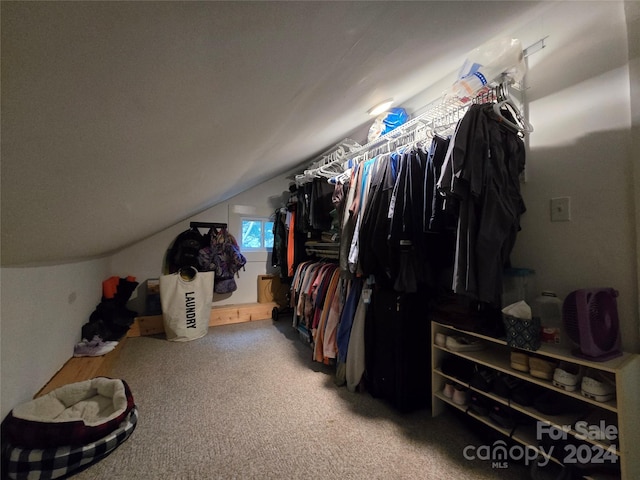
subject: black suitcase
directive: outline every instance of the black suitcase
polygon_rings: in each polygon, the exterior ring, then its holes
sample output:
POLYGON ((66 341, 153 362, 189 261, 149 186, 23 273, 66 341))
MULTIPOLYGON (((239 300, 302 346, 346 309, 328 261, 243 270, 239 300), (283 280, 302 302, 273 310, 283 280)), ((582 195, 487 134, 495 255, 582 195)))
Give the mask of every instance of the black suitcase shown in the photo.
POLYGON ((418 293, 399 293, 392 290, 382 289, 373 292, 365 323, 365 343, 366 387, 372 396, 386 400, 401 412, 408 412, 429 406, 431 394, 430 369, 430 323, 425 295, 418 293))

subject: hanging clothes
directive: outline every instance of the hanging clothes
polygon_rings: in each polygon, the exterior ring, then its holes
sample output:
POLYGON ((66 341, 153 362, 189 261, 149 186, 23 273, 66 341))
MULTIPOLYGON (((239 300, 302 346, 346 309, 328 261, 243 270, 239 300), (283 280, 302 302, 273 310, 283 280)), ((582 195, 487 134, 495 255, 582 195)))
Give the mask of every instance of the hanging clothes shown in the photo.
POLYGON ((326 324, 323 341, 323 353, 326 363, 336 358, 337 354, 337 332, 340 319, 340 315, 344 306, 348 285, 348 280, 342 278, 339 269, 334 273, 338 276, 338 283, 332 301, 330 302, 328 315, 326 320, 326 324))
POLYGON ((525 153, 524 144, 517 133, 506 128, 498 121, 491 105, 472 105, 459 123, 450 144, 438 184, 438 190, 448 197, 456 199, 459 203, 459 210, 453 284, 452 291, 476 298, 480 301, 500 305, 502 288, 502 271, 508 264, 517 233, 520 229, 520 217, 526 210, 520 191, 519 177, 525 166, 525 153))
POLYGON ((288 217, 288 225, 287 248, 287 270, 288 276, 293 276, 295 267, 295 246, 296 244, 295 239, 296 217, 296 211, 294 210, 289 212, 288 217))
POLYGON ((330 230, 332 225, 332 218, 331 213, 334 208, 333 206, 332 197, 335 187, 323 179, 313 179, 310 200, 310 209, 309 222, 312 229, 324 231, 330 230))
POLYGON ((369 193, 370 179, 371 181, 370 173, 371 169, 376 159, 372 159, 365 162, 360 169, 359 189, 359 193, 354 200, 358 202, 357 208, 355 206, 356 217, 352 240, 349 252, 348 259, 349 270, 354 274, 360 275, 362 273, 359 265, 360 231, 364 209, 366 209, 369 193))
POLYGON ((289 270, 289 266, 287 256, 287 238, 288 234, 286 224, 287 210, 282 208, 275 211, 274 218, 274 224, 273 228, 274 242, 272 253, 272 266, 280 268, 280 277, 291 277, 289 270))
POLYGON ((347 275, 351 276, 351 271, 349 267, 349 254, 354 233, 360 200, 359 199, 360 191, 359 187, 362 173, 361 164, 356 164, 353 169, 349 181, 347 196, 343 208, 343 219, 339 252, 339 262, 341 270, 347 275))
POLYGON ((352 282, 341 316, 337 333, 338 359, 341 363, 346 364, 348 348, 352 325, 358 303, 359 302, 363 285, 363 281, 360 277, 352 280, 352 282))
POLYGON ((436 134, 431 143, 428 153, 424 179, 424 218, 423 223, 425 232, 440 232, 454 229, 457 222, 457 210, 451 207, 445 208, 445 196, 438 193, 437 188, 437 183, 440 178, 450 142, 451 138, 449 137, 444 138, 436 134))
POLYGON ((388 155, 382 155, 377 158, 371 173, 369 200, 366 207, 360 229, 360 235, 365 240, 361 245, 359 253, 359 262, 364 276, 375 275, 380 282, 388 282, 391 277, 390 268, 390 257, 388 236, 390 221, 387 215, 394 184, 392 165, 388 155))
POLYGON ((418 283, 424 281, 424 246, 423 242, 424 222, 424 180, 426 156, 421 150, 411 149, 403 153, 400 162, 400 167, 397 180, 393 191, 389 211, 390 226, 389 231, 389 243, 391 251, 391 263, 396 267, 392 274, 395 279, 394 287, 397 292, 416 292, 418 288, 418 283))
POLYGON ((364 288, 359 298, 353 320, 347 350, 345 375, 346 379, 346 384, 349 391, 355 392, 363 377, 366 365, 365 358, 365 318, 368 306, 365 300, 364 288))
MULTIPOLYGON (((320 362, 328 364, 330 358, 335 358, 335 354, 330 357, 324 352, 324 348, 327 344, 326 339, 327 330, 328 321, 334 299, 338 294, 338 285, 340 278, 339 270, 338 266, 334 264, 326 273, 324 282, 326 287, 323 294, 319 293, 316 302, 316 313, 318 320, 314 325, 313 333, 314 339, 314 360, 320 362)), ((330 352, 336 349, 329 347, 330 352)))

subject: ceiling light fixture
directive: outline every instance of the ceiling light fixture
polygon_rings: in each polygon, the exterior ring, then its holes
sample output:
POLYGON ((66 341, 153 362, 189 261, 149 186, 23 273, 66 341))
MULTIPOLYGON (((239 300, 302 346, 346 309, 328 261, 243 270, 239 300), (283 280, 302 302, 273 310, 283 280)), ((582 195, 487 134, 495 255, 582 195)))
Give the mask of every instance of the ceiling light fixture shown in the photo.
POLYGON ((388 109, 393 103, 393 99, 387 99, 369 110, 368 113, 369 115, 374 116, 384 112, 388 110, 388 109))

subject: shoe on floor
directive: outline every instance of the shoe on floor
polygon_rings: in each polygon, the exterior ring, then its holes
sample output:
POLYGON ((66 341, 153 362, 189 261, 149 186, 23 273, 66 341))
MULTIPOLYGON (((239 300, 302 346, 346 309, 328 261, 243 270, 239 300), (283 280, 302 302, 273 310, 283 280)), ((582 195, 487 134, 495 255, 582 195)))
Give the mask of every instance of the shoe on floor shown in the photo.
POLYGON ((583 375, 583 367, 563 361, 559 365, 554 371, 553 380, 554 385, 567 391, 572 392, 576 390, 581 383, 583 375))
POLYGON ((581 388, 581 392, 583 396, 601 402, 605 402, 614 398, 615 394, 615 381, 612 376, 600 371, 590 371, 582 377, 581 388))
POLYGON ((98 335, 94 335, 91 341, 87 341, 89 340, 83 338, 81 343, 83 342, 91 346, 112 346, 114 347, 118 345, 118 341, 105 341, 98 335))
POLYGON ((461 336, 447 336, 445 342, 446 348, 452 351, 458 352, 483 350, 485 347, 484 343, 478 339, 461 336))
POLYGON ((74 346, 74 357, 85 357, 90 356, 92 357, 104 355, 114 350, 118 343, 113 341, 108 342, 104 342, 98 337, 96 336, 90 341, 83 340, 74 346))

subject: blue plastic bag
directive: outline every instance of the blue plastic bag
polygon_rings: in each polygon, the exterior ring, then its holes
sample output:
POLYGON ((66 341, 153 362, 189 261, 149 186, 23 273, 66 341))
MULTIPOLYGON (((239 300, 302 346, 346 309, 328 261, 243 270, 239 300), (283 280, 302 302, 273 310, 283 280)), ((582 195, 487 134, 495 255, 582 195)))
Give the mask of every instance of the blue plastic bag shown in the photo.
POLYGON ((409 117, 404 108, 393 108, 377 117, 370 128, 367 140, 370 142, 392 131, 408 121, 409 117))

